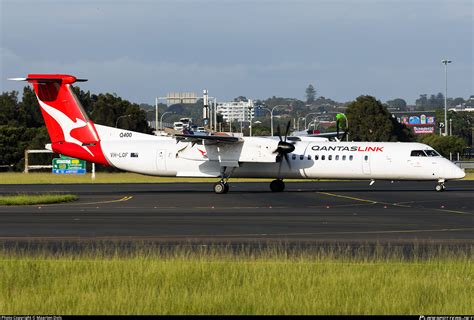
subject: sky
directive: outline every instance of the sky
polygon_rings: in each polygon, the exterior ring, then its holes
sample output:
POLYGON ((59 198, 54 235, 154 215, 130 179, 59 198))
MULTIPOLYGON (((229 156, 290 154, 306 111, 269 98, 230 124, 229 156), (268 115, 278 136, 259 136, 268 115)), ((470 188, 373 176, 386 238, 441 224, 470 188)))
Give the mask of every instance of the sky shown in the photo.
POLYGON ((195 92, 200 95, 205 87, 219 101, 227 101, 239 96, 260 99, 276 96, 305 99, 305 90, 310 83, 317 89, 317 95, 344 102, 365 94, 372 95, 383 101, 400 97, 412 105, 420 95, 445 91, 445 70, 441 60, 445 57, 453 61, 448 67, 448 96, 468 98, 473 93, 473 38, 474 0, 340 0, 328 1, 292 0, 256 0, 252 1, 204 0, 147 1, 141 0, 45 1, 0 0, 0 91, 22 90, 23 84, 5 80, 9 77, 21 77, 31 73, 62 73, 88 79, 80 88, 97 93, 112 92, 133 102, 154 104, 155 96, 164 96, 169 92, 195 92))

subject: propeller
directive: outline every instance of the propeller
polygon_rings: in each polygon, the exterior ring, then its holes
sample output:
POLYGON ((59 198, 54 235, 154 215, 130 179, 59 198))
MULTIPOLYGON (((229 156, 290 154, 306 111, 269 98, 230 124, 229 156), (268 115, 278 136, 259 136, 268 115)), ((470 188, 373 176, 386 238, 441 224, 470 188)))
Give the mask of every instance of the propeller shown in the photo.
POLYGON ((280 126, 278 125, 277 129, 277 133, 280 141, 279 142, 277 148, 274 152, 274 153, 278 153, 277 156, 277 162, 279 162, 280 163, 278 171, 278 178, 280 177, 281 167, 282 167, 283 159, 287 162, 289 168, 291 169, 291 164, 289 159, 288 154, 294 151, 295 149, 293 143, 289 142, 287 142, 287 139, 291 123, 290 121, 289 121, 286 127, 286 131, 283 140, 281 135, 280 126))

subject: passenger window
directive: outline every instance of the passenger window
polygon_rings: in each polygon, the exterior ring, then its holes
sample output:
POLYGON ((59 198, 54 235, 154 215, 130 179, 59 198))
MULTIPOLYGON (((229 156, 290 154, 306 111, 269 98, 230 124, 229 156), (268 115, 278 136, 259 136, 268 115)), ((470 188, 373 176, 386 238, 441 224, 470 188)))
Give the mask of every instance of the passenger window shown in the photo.
POLYGON ((321 158, 321 160, 325 160, 325 155, 322 155, 321 158))
POLYGON ((304 155, 300 155, 300 160, 303 160, 304 159, 304 155))
POLYGON ((343 155, 342 158, 343 161, 347 160, 346 159, 346 155, 343 155))
POLYGON ((307 159, 308 157, 308 160, 311 160, 311 155, 308 155, 307 159))
POLYGON ((296 155, 294 153, 292 156, 293 161, 294 160, 296 160, 296 155))
POLYGON ((411 151, 411 156, 414 157, 424 157, 426 156, 424 152, 421 150, 415 150, 411 151))
POLYGON ((328 158, 328 160, 332 160, 332 155, 329 155, 328 158))
POLYGON ((364 158, 365 161, 369 160, 368 159, 368 155, 365 155, 364 158))
POLYGON ((353 155, 350 155, 349 160, 352 161, 353 159, 353 155))
POLYGON ((339 155, 336 155, 335 158, 335 160, 339 160, 339 155))

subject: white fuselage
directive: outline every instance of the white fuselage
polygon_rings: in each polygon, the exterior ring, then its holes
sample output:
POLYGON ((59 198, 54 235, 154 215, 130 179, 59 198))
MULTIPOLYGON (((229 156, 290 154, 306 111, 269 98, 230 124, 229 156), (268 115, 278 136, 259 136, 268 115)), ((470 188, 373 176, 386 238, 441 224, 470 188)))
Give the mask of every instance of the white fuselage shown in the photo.
POLYGON ((224 169, 234 177, 261 178, 297 178, 318 179, 322 178, 341 179, 413 180, 445 180, 464 178, 464 172, 448 160, 440 156, 412 156, 413 151, 433 150, 429 146, 418 143, 368 142, 331 142, 320 139, 303 138, 299 141, 294 142, 295 150, 288 155, 290 166, 283 160, 281 164, 276 161, 277 154, 273 152, 277 148, 278 140, 268 137, 245 137, 240 144, 223 144, 179 142, 173 137, 161 137, 96 125, 104 155, 111 164, 120 169, 148 175, 188 177, 219 177, 224 169))

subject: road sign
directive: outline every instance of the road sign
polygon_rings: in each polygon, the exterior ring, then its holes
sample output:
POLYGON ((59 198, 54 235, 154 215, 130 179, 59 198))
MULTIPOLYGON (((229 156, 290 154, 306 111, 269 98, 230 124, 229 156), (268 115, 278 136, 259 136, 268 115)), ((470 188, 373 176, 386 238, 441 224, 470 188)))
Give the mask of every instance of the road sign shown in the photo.
POLYGON ((63 156, 59 158, 54 158, 52 162, 52 173, 57 174, 86 174, 86 161, 74 158, 63 156))

